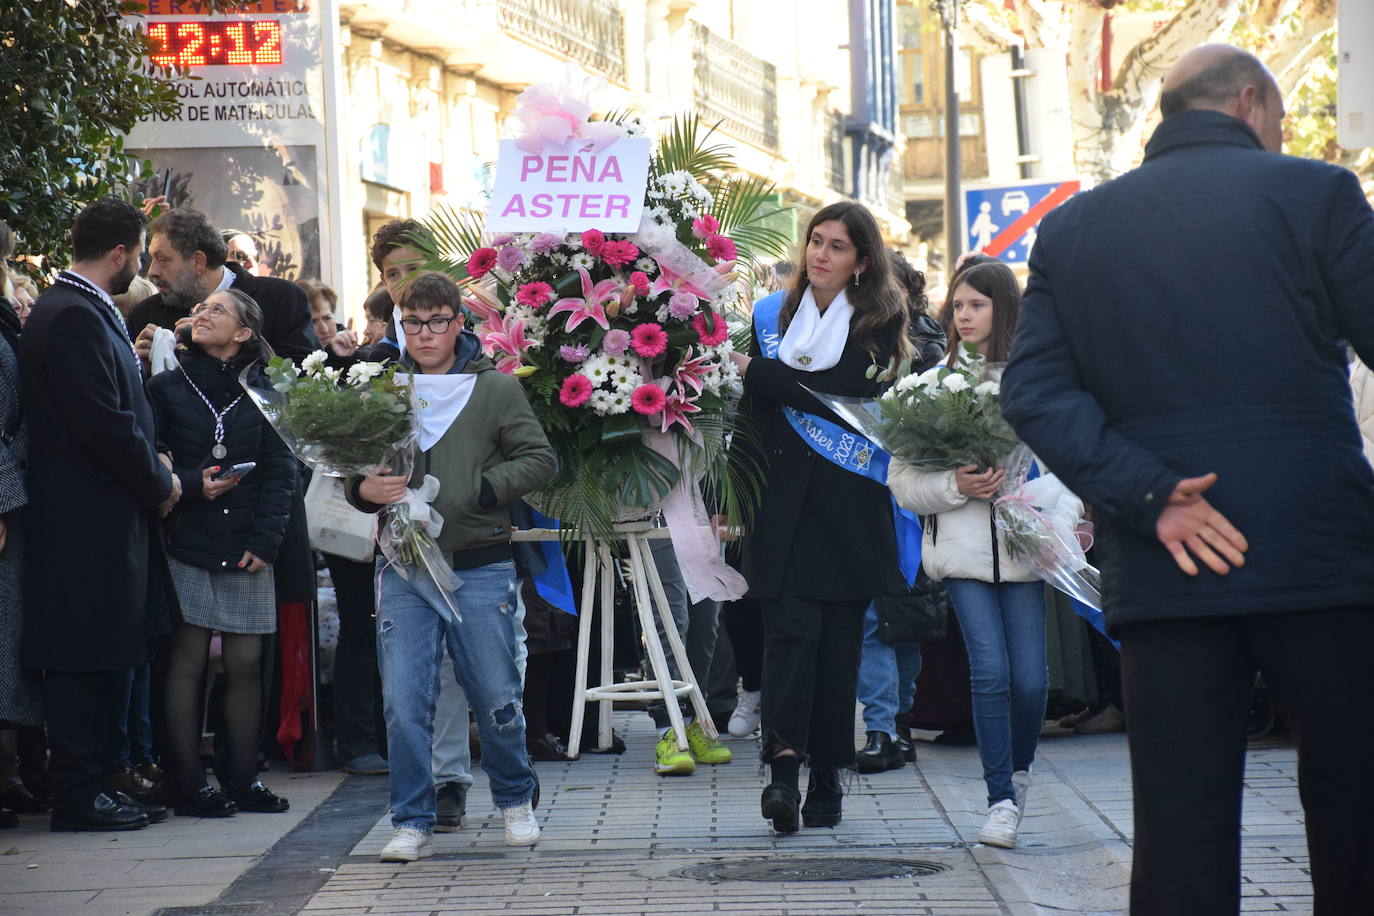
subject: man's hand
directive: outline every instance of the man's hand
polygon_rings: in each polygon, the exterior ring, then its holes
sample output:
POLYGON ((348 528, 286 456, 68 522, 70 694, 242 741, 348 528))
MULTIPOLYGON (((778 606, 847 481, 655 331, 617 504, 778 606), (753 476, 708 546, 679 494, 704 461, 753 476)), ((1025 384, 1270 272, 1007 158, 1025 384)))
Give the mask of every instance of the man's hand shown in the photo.
POLYGON ((971 465, 957 469, 955 481, 959 492, 969 498, 987 500, 993 499, 1005 478, 1005 470, 997 468, 979 472, 976 466, 971 465))
POLYGON ((1156 524, 1156 537, 1169 551, 1180 569, 1189 576, 1196 576, 1199 571, 1193 557, 1199 559, 1217 575, 1226 575, 1232 567, 1241 567, 1245 564, 1244 552, 1248 550, 1248 542, 1242 533, 1201 495, 1216 483, 1217 475, 1212 473, 1202 477, 1184 479, 1177 484, 1156 524))
POLYGON ((213 475, 221 470, 220 466, 208 467, 202 471, 202 487, 204 498, 208 501, 213 501, 239 483, 239 478, 231 477, 219 480, 215 480, 213 475))
POLYGON ((745 375, 752 358, 745 354, 733 350, 729 355, 741 377, 745 375))
POLYGON ((179 476, 173 474, 171 478, 172 484, 171 490, 167 498, 159 507, 159 512, 162 517, 166 517, 182 496, 182 488, 179 476))
POLYGON ((241 569, 243 569, 251 573, 256 573, 267 567, 267 563, 255 555, 250 551, 245 551, 242 558, 237 565, 241 569))
POLYGON ((380 505, 389 505, 400 501, 405 498, 408 481, 407 476, 391 476, 391 468, 382 466, 375 473, 364 478, 359 487, 359 495, 368 502, 380 505))
POLYGON ((0 552, 3 552, 6 546, 7 540, 7 527, 3 518, 0 518, 0 552))

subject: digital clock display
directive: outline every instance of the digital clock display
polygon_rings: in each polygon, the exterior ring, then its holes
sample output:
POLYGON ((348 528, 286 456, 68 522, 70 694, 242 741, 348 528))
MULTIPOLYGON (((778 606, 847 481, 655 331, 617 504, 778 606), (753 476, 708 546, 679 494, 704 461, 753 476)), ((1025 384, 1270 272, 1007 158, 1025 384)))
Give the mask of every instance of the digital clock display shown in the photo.
POLYGON ((239 66, 278 65, 283 63, 281 23, 276 20, 240 20, 236 21, 163 21, 147 26, 147 34, 153 46, 149 57, 153 63, 164 67, 239 66))

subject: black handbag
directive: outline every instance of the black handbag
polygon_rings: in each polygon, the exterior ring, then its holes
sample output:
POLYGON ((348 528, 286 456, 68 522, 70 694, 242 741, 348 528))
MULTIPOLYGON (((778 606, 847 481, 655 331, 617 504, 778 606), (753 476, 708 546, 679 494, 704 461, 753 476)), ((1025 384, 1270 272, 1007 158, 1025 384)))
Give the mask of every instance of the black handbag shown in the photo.
POLYGON ((922 569, 909 593, 905 596, 876 598, 874 603, 878 622, 877 637, 886 645, 934 641, 945 638, 948 618, 952 608, 948 592, 941 583, 929 579, 922 569))

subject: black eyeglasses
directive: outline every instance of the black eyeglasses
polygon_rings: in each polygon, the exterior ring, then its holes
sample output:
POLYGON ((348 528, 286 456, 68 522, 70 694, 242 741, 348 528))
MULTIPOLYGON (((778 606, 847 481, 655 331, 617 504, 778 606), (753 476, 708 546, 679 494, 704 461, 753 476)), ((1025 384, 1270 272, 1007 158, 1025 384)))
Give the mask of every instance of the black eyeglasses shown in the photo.
POLYGON ((415 335, 420 333, 422 328, 427 328, 432 334, 444 334, 449 328, 451 323, 458 318, 454 317, 436 317, 425 320, 411 317, 403 318, 400 323, 404 332, 408 335, 415 335))
POLYGON ((241 264, 250 267, 253 263, 253 258, 249 253, 239 250, 229 252, 230 257, 241 264))

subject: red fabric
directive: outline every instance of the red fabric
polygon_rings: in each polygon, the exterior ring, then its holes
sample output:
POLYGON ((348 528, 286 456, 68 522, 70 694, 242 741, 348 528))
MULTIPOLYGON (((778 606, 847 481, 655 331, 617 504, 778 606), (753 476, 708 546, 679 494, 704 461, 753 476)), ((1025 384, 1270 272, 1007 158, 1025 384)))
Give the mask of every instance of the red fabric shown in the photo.
MULTIPOLYGON (((278 605, 278 640, 280 656, 281 686, 278 729, 275 737, 287 760, 295 761, 298 746, 305 734, 304 723, 311 720, 311 641, 313 637, 309 604, 303 602, 278 605)), ((310 748, 301 748, 306 757, 310 757, 310 748)))

